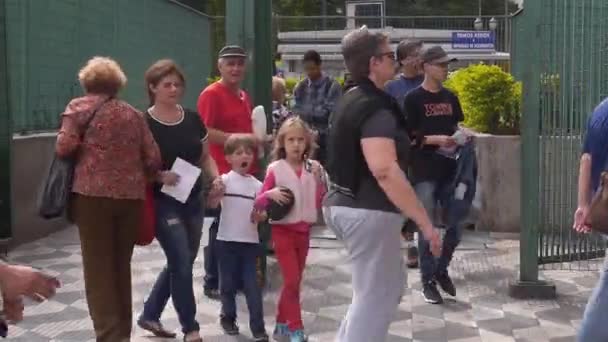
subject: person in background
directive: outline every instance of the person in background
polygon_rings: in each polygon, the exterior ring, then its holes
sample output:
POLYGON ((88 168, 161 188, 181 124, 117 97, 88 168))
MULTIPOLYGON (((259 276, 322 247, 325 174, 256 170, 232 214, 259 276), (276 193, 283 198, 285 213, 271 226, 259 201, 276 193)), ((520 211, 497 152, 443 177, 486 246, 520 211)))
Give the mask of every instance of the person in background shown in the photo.
POLYGON ((345 244, 352 267, 352 302, 336 336, 335 342, 357 342, 386 341, 390 323, 396 313, 404 288, 403 281, 408 276, 403 265, 400 233, 405 215, 416 222, 425 238, 429 240, 433 254, 438 255, 441 247, 440 236, 417 197, 404 172, 408 165, 410 141, 405 127, 406 122, 394 98, 384 91, 385 82, 393 78, 395 71, 395 54, 391 50, 388 36, 379 32, 372 32, 365 27, 346 34, 342 41, 342 53, 347 67, 357 86, 346 93, 339 102, 332 118, 332 127, 329 138, 329 161, 327 169, 330 181, 330 189, 323 202, 323 213, 326 223, 345 244))
MULTIPOLYGON (((252 106, 249 96, 241 87, 246 71, 247 53, 242 47, 232 45, 223 47, 219 52, 217 65, 221 78, 204 89, 198 99, 197 106, 198 112, 208 130, 210 154, 217 163, 219 174, 224 174, 230 171, 231 167, 224 155, 224 144, 231 134, 250 134, 257 144, 264 144, 253 134, 252 117, 251 119, 252 106)), ((204 293, 207 297, 220 300, 217 250, 216 243, 221 207, 208 209, 208 215, 215 218, 210 228, 208 243, 204 250, 204 260, 205 276, 204 293)), ((249 167, 248 174, 257 175, 258 171, 257 156, 249 167)))
MULTIPOLYGON (((447 78, 449 63, 455 61, 439 46, 433 46, 421 52, 420 57, 423 65, 425 78, 421 86, 409 92, 406 96, 404 102, 408 131, 414 143, 412 151, 411 176, 417 194, 429 214, 433 214, 443 192, 449 186, 456 175, 458 145, 453 135, 460 130, 459 123, 463 121, 464 117, 458 97, 442 85, 447 78)), ((425 302, 436 304, 443 303, 443 299, 437 288, 437 283, 447 293, 452 296, 456 296, 456 289, 448 273, 448 267, 461 238, 461 226, 457 219, 458 215, 450 215, 449 211, 457 208, 442 208, 446 213, 446 232, 444 237, 441 256, 437 259, 431 252, 429 244, 425 239, 419 239, 420 267, 425 302)), ((462 130, 462 134, 469 135, 468 131, 462 130)))
POLYGON ((420 86, 424 79, 424 73, 419 55, 423 45, 422 41, 416 40, 403 40, 398 45, 396 51, 397 61, 399 65, 400 74, 394 79, 388 82, 385 87, 385 91, 395 98, 402 111, 405 97, 410 91, 420 86))
POLYGON ((128 104, 116 98, 117 93, 125 85, 127 80, 119 65, 111 58, 93 57, 79 72, 78 77, 86 95, 74 99, 68 104, 62 116, 62 121, 56 143, 56 152, 59 157, 77 156, 72 187, 73 195, 70 214, 78 228, 81 244, 86 297, 96 336, 98 342, 121 342, 130 340, 132 325, 132 304, 131 259, 142 214, 147 179, 155 176, 161 164, 160 152, 143 115, 128 104))
POLYGON ((209 154, 208 133, 197 112, 184 108, 180 104, 185 88, 185 77, 179 67, 171 59, 158 61, 148 68, 144 76, 150 104, 146 112, 148 124, 160 149, 162 158, 162 167, 154 183, 154 199, 156 218, 156 237, 167 258, 167 264, 159 275, 145 303, 144 308, 138 320, 138 326, 160 337, 174 338, 175 334, 164 329, 160 322, 160 318, 170 296, 171 297, 184 335, 184 341, 202 341, 199 332, 200 327, 196 319, 196 303, 193 287, 193 265, 199 251, 204 215, 204 206, 202 192, 202 179, 212 179, 211 197, 221 191, 221 182, 215 162, 209 154), (194 185, 186 202, 182 203, 174 198, 161 192, 162 185, 176 185, 180 180, 178 175, 171 171, 171 167, 178 158, 190 164, 201 168, 201 175, 194 185))
POLYGON ((285 65, 283 60, 282 59, 282 54, 278 52, 275 55, 273 66, 273 76, 275 76, 281 78, 285 78, 285 65))
MULTIPOLYGON (((588 120, 579 167, 578 192, 578 205, 574 217, 573 229, 581 233, 587 233, 591 232, 591 227, 585 223, 592 197, 599 187, 601 174, 607 169, 608 163, 608 99, 604 99, 595 109, 588 120)), ((605 314, 608 307, 608 269, 604 266, 600 278, 588 301, 577 337, 577 342, 593 342, 608 341, 608 326, 605 320, 605 314)), ((608 265, 608 256, 604 264, 608 265)))
POLYGON ((325 164, 326 154, 326 141, 328 132, 329 118, 337 101, 340 97, 342 93, 342 89, 339 83, 331 77, 323 74, 321 57, 318 52, 314 50, 310 50, 305 53, 303 59, 303 64, 306 75, 306 77, 297 84, 294 89, 294 97, 295 103, 292 111, 303 119, 311 128, 315 132, 318 148, 316 149, 314 159, 318 160, 321 164, 325 164))
MULTIPOLYGON (((423 43, 418 40, 412 40, 408 41, 404 40, 398 44, 396 51, 397 60, 401 72, 396 79, 390 81, 386 83, 385 91, 395 98, 401 109, 403 110, 404 100, 407 93, 421 85, 424 79, 424 74, 419 56, 423 43)), ((416 231, 416 227, 411 220, 406 220, 402 232, 403 237, 408 243, 406 265, 410 268, 414 268, 418 266, 418 252, 417 248, 414 244, 414 236, 416 231)))
POLYGON ((255 197, 261 192, 262 184, 259 180, 247 173, 255 155, 256 144, 250 135, 231 135, 227 140, 225 146, 225 155, 231 166, 232 170, 221 177, 226 190, 221 199, 222 209, 217 239, 222 307, 220 317, 220 324, 225 333, 229 335, 239 335, 239 328, 236 323, 237 317, 236 297, 237 291, 241 286, 246 299, 250 321, 250 327, 254 341, 267 342, 268 338, 265 328, 263 306, 262 290, 257 278, 257 259, 262 251, 258 229, 258 223, 267 219, 263 213, 254 210, 255 197))
POLYGON ((285 80, 281 78, 277 77, 272 77, 272 102, 273 108, 272 112, 272 116, 273 136, 277 131, 281 124, 291 113, 285 105, 285 97, 287 90, 285 80))

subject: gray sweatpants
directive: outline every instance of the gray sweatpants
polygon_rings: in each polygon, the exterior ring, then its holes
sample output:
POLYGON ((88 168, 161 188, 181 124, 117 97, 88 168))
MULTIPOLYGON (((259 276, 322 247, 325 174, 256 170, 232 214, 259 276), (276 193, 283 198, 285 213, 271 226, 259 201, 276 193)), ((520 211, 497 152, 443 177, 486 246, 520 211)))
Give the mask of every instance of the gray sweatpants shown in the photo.
POLYGON ((385 341, 388 334, 389 326, 396 313, 405 285, 406 277, 401 250, 401 237, 400 233, 404 220, 403 216, 393 213, 371 210, 334 206, 323 208, 324 219, 327 224, 344 243, 350 258, 352 269, 353 297, 352 302, 336 336, 335 342, 380 342, 385 341))

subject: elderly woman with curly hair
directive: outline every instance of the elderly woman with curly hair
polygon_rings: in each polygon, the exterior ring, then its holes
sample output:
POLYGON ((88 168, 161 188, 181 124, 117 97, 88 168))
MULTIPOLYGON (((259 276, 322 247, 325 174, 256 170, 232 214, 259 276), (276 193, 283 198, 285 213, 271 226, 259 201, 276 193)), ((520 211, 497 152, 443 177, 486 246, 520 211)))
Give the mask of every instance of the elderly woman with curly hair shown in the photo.
POLYGON ((146 180, 156 174, 161 163, 159 150, 142 114, 127 103, 116 98, 117 93, 126 83, 126 77, 118 64, 110 58, 94 57, 78 73, 80 83, 85 92, 84 96, 71 100, 62 116, 62 122, 56 144, 56 154, 61 157, 76 156, 76 162, 72 190, 71 216, 78 227, 81 243, 86 296, 97 340, 101 342, 130 341, 132 325, 131 259, 142 212, 146 180))

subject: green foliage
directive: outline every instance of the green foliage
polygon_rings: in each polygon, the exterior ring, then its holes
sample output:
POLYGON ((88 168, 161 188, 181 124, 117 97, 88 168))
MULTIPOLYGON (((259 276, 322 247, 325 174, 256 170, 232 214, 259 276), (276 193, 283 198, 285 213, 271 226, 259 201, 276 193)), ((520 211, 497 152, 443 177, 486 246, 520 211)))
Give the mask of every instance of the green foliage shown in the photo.
MULTIPOLYGON (((440 15, 477 15, 477 1, 465 0, 386 0, 386 13, 395 16, 440 15)), ((273 8, 273 12, 279 15, 292 16, 317 16, 322 14, 322 2, 319 0, 275 0, 272 2, 273 8)), ((195 8, 200 9, 202 4, 206 13, 212 15, 225 15, 225 4, 226 0, 179 0, 195 8)), ((484 0, 482 4, 482 15, 491 15, 504 14, 504 0, 484 0)), ((344 12, 345 6, 345 0, 326 0, 327 10, 327 15, 338 15, 338 7, 344 12)), ((517 6, 513 1, 509 1, 509 12, 516 12, 517 6)))
MULTIPOLYGON (((436 15, 477 15, 477 2, 471 4, 471 0, 452 0, 447 3, 443 0, 386 0, 386 14, 393 16, 436 15)), ((306 1, 298 0, 275 0, 272 2, 273 8, 273 12, 279 15, 290 16, 318 16, 322 14, 322 8, 321 1, 317 0, 310 0, 306 1)), ((179 1, 196 9, 201 10, 210 15, 214 15, 221 16, 225 15, 225 6, 226 0, 179 0, 179 1)), ((484 0, 482 8, 482 14, 487 15, 504 14, 504 0, 484 0)), ((327 16, 339 15, 337 8, 344 10, 345 6, 345 0, 326 0, 327 10, 327 16)), ((509 2, 509 9, 512 13, 518 8, 513 2, 509 2)))
POLYGON ((220 80, 220 76, 211 76, 213 77, 208 77, 207 80, 207 85, 209 85, 215 82, 220 80))
POLYGON ((287 91, 286 93, 289 95, 293 94, 293 91, 295 87, 299 81, 299 79, 294 77, 287 77, 285 80, 287 91))
POLYGON ((520 82, 516 82, 512 75, 505 72, 497 66, 492 66, 481 64, 475 64, 452 73, 445 86, 453 91, 458 95, 465 117, 464 125, 480 132, 495 134, 519 134, 519 125, 521 114, 521 108, 522 86, 520 82))
POLYGON ((338 81, 342 88, 343 86, 344 88, 344 84, 345 80, 343 76, 342 77, 338 77, 334 78, 337 80, 335 81, 338 81))

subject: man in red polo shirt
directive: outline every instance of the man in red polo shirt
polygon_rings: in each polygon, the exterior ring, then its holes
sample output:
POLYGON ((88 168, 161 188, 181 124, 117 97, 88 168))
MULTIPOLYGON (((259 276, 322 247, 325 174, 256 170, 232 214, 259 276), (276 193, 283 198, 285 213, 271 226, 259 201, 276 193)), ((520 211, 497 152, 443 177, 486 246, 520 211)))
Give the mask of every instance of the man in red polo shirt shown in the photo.
MULTIPOLYGON (((218 57, 218 67, 221 78, 203 90, 199 97, 197 104, 198 111, 207 128, 211 155, 216 161, 220 174, 228 173, 231 168, 224 156, 224 143, 231 134, 253 134, 252 120, 251 116, 252 106, 248 94, 240 88, 245 75, 247 54, 245 50, 238 46, 226 46, 220 50, 218 57)), ((216 239, 219 222, 220 208, 207 210, 207 214, 216 218, 210 228, 208 245, 204 248, 205 274, 204 292, 207 297, 215 299, 219 298, 218 286, 219 282, 216 247, 216 239)), ((259 171, 255 158, 248 173, 255 175, 259 171)))

